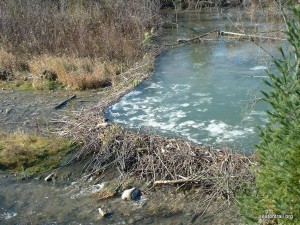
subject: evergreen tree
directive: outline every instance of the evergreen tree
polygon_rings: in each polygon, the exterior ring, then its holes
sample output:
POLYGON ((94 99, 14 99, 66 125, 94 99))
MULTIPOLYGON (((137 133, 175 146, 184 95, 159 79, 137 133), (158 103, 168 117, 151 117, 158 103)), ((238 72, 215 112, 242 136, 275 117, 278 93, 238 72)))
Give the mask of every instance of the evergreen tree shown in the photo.
POLYGON ((255 180, 255 187, 250 188, 251 192, 243 195, 241 202, 241 214, 246 220, 247 224, 259 222, 261 224, 300 224, 300 74, 299 70, 300 60, 300 6, 296 6, 294 9, 295 18, 287 21, 288 32, 287 33, 289 43, 293 46, 293 50, 287 54, 280 48, 282 58, 274 61, 277 69, 276 73, 268 72, 269 80, 265 80, 266 85, 270 86, 270 92, 266 92, 262 91, 265 100, 270 106, 270 110, 267 111, 269 121, 264 128, 260 129, 261 142, 256 146, 256 150, 258 165, 254 168, 255 180))

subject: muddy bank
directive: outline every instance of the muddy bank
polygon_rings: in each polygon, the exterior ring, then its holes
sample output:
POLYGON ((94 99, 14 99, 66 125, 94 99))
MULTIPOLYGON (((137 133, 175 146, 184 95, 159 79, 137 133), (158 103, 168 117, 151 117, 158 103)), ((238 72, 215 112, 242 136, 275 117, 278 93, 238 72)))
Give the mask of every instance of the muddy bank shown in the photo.
POLYGON ((59 91, 30 91, 8 90, 0 90, 0 122, 2 131, 15 132, 40 132, 42 128, 47 128, 51 129, 56 125, 55 121, 59 120, 64 115, 70 114, 75 112, 84 110, 98 103, 99 100, 104 97, 103 91, 87 91, 83 92, 59 91), (58 109, 55 109, 55 107, 72 96, 77 95, 74 99, 58 109))

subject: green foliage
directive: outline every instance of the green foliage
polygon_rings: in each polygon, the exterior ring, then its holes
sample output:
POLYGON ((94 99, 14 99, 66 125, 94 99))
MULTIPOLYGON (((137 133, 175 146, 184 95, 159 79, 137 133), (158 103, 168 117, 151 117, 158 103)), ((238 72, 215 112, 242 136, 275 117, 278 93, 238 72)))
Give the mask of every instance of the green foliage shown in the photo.
POLYGON ((270 105, 271 109, 267 111, 269 121, 264 128, 260 129, 261 142, 257 146, 256 152, 259 165, 254 168, 255 180, 255 187, 250 187, 250 193, 243 195, 241 202, 241 212, 247 223, 248 224, 259 222, 261 224, 300 224, 300 73, 299 69, 300 59, 300 28, 299 24, 300 20, 300 8, 299 6, 294 9, 295 19, 287 21, 288 30, 287 34, 289 43, 293 46, 293 50, 287 56, 281 48, 282 59, 274 60, 278 73, 267 72, 271 81, 264 81, 271 89, 269 93, 262 91, 265 101, 270 105), (275 215, 282 216, 285 218, 259 218, 264 215, 275 215))

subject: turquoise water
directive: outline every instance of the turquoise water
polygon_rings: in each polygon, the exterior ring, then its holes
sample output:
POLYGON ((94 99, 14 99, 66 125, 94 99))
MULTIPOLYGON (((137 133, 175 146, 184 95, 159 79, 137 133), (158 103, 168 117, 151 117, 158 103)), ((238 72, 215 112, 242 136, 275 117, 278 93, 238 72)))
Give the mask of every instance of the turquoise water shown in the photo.
MULTIPOLYGON (((265 124, 267 118, 264 112, 267 106, 261 103, 253 104, 256 99, 260 97, 260 89, 265 88, 261 81, 266 75, 266 69, 273 69, 272 60, 265 51, 250 41, 240 41, 221 37, 214 40, 175 48, 168 51, 157 59, 155 69, 151 78, 137 86, 134 90, 123 97, 115 104, 105 110, 107 118, 130 129, 139 130, 143 132, 157 133, 179 138, 200 144, 210 145, 216 147, 227 147, 246 152, 252 152, 255 144, 259 141, 257 133, 257 126, 265 124)), ((206 14, 202 15, 181 14, 178 18, 181 23, 198 30, 205 29, 206 31, 228 26, 221 17, 219 25, 218 20, 202 21, 206 14)), ((165 32, 165 40, 170 42, 179 37, 192 35, 189 30, 182 28, 180 29, 170 29, 165 32)), ((277 43, 260 43, 263 47, 273 54, 277 54, 277 43)))

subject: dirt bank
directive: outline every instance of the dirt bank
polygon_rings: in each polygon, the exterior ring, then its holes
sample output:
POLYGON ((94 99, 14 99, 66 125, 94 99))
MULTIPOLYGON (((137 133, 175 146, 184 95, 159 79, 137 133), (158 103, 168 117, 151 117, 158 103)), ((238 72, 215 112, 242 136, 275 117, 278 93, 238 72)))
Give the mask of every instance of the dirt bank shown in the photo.
POLYGON ((56 123, 55 121, 59 120, 61 116, 75 112, 82 111, 98 103, 98 102, 103 96, 103 91, 97 91, 74 92, 68 91, 52 91, 48 92, 42 91, 29 91, 7 90, 0 90, 0 130, 10 132, 40 132, 42 128, 53 128, 56 123), (56 106, 68 99, 75 95, 77 97, 58 109, 55 109, 56 106))

